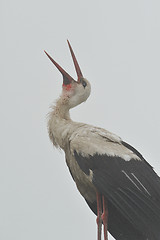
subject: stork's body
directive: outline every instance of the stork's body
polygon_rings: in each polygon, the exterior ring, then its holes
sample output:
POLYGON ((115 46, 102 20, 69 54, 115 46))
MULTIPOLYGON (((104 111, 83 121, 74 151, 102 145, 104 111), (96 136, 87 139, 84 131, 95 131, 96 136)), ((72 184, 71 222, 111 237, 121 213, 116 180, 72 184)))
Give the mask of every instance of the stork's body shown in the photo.
POLYGON ((62 94, 50 113, 48 125, 49 134, 50 138, 54 145, 64 150, 68 167, 78 189, 94 213, 98 215, 97 221, 98 225, 98 240, 101 238, 101 228, 102 220, 105 227, 105 239, 107 239, 107 228, 114 237, 118 240, 160 240, 160 179, 149 164, 144 159, 140 153, 128 144, 122 141, 121 138, 103 129, 82 123, 74 122, 70 119, 69 109, 85 101, 90 94, 91 87, 89 82, 83 77, 80 69, 70 45, 69 45, 77 73, 78 77, 77 83, 47 54, 51 60, 61 72, 64 77, 62 94), (101 216, 102 212, 106 213, 101 216))

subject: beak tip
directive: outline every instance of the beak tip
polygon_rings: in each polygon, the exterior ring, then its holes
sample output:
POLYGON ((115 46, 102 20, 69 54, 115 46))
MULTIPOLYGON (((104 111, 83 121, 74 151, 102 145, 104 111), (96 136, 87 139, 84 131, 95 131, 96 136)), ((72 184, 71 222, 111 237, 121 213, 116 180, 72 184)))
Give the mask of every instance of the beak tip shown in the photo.
POLYGON ((72 50, 71 45, 68 39, 67 38, 67 42, 70 49, 71 52, 72 50))
POLYGON ((48 53, 44 50, 44 53, 49 57, 48 53))

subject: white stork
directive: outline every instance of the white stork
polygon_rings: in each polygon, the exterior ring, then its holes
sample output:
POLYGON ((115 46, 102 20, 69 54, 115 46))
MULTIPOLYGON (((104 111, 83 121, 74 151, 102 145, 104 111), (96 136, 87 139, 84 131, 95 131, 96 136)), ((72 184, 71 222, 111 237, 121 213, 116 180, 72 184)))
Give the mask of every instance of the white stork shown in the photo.
POLYGON ((54 60, 45 52, 49 58, 58 69, 63 76, 63 80, 62 93, 49 115, 48 128, 50 139, 55 147, 59 147, 64 150, 66 158, 66 163, 79 191, 84 198, 91 209, 97 215, 98 235, 98 240, 101 240, 101 233, 102 223, 104 226, 104 239, 108 240, 107 231, 109 231, 114 238, 118 240, 160 240, 160 179, 151 166, 136 149, 114 134, 104 129, 82 123, 72 121, 70 117, 69 110, 87 100, 91 91, 91 85, 83 76, 73 51, 69 42, 68 43, 77 74, 78 80, 76 81, 54 60))

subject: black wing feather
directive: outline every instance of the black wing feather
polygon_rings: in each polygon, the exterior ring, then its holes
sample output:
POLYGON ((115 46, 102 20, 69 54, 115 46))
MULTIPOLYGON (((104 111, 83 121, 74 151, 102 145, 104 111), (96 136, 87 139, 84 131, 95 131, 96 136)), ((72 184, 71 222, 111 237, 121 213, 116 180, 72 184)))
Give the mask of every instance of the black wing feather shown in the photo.
MULTIPOLYGON (((116 156, 114 157, 112 156, 95 154, 94 156, 84 157, 79 154, 75 151, 75 157, 80 167, 85 174, 89 175, 91 169, 93 172, 93 183, 99 192, 105 196, 108 202, 112 209, 113 213, 117 212, 119 217, 123 219, 130 227, 134 228, 134 233, 140 234, 141 238, 136 239, 143 239, 160 240, 160 179, 151 166, 144 160, 142 156, 139 152, 129 145, 122 143, 127 147, 135 153, 141 160, 132 159, 128 161, 116 156)), ((118 227, 113 227, 114 224, 113 219, 112 212, 109 211, 111 222, 109 219, 110 225, 110 229, 113 229, 112 235, 114 236, 116 231, 118 233, 118 227)), ((120 233, 116 239, 131 239, 133 238, 125 238, 125 231, 121 225, 120 233), (120 238, 120 235, 124 237, 120 238)), ((96 210, 91 204, 91 209, 95 212, 96 210)))

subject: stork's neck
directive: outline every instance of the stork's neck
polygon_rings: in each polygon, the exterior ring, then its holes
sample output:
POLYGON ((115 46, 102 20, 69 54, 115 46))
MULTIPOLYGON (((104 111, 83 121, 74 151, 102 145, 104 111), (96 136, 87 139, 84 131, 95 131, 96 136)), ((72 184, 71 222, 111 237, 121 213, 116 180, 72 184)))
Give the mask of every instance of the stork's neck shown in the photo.
POLYGON ((70 120, 71 120, 70 117, 69 108, 67 103, 65 99, 64 98, 60 98, 60 100, 59 98, 54 108, 54 112, 55 116, 61 119, 70 120))
POLYGON ((69 108, 66 99, 60 98, 57 102, 55 106, 53 107, 53 111, 50 112, 48 122, 48 128, 49 136, 54 145, 63 149, 65 148, 65 145, 67 141, 66 139, 69 132, 72 128, 71 126, 72 124, 72 120, 70 119, 69 108))

